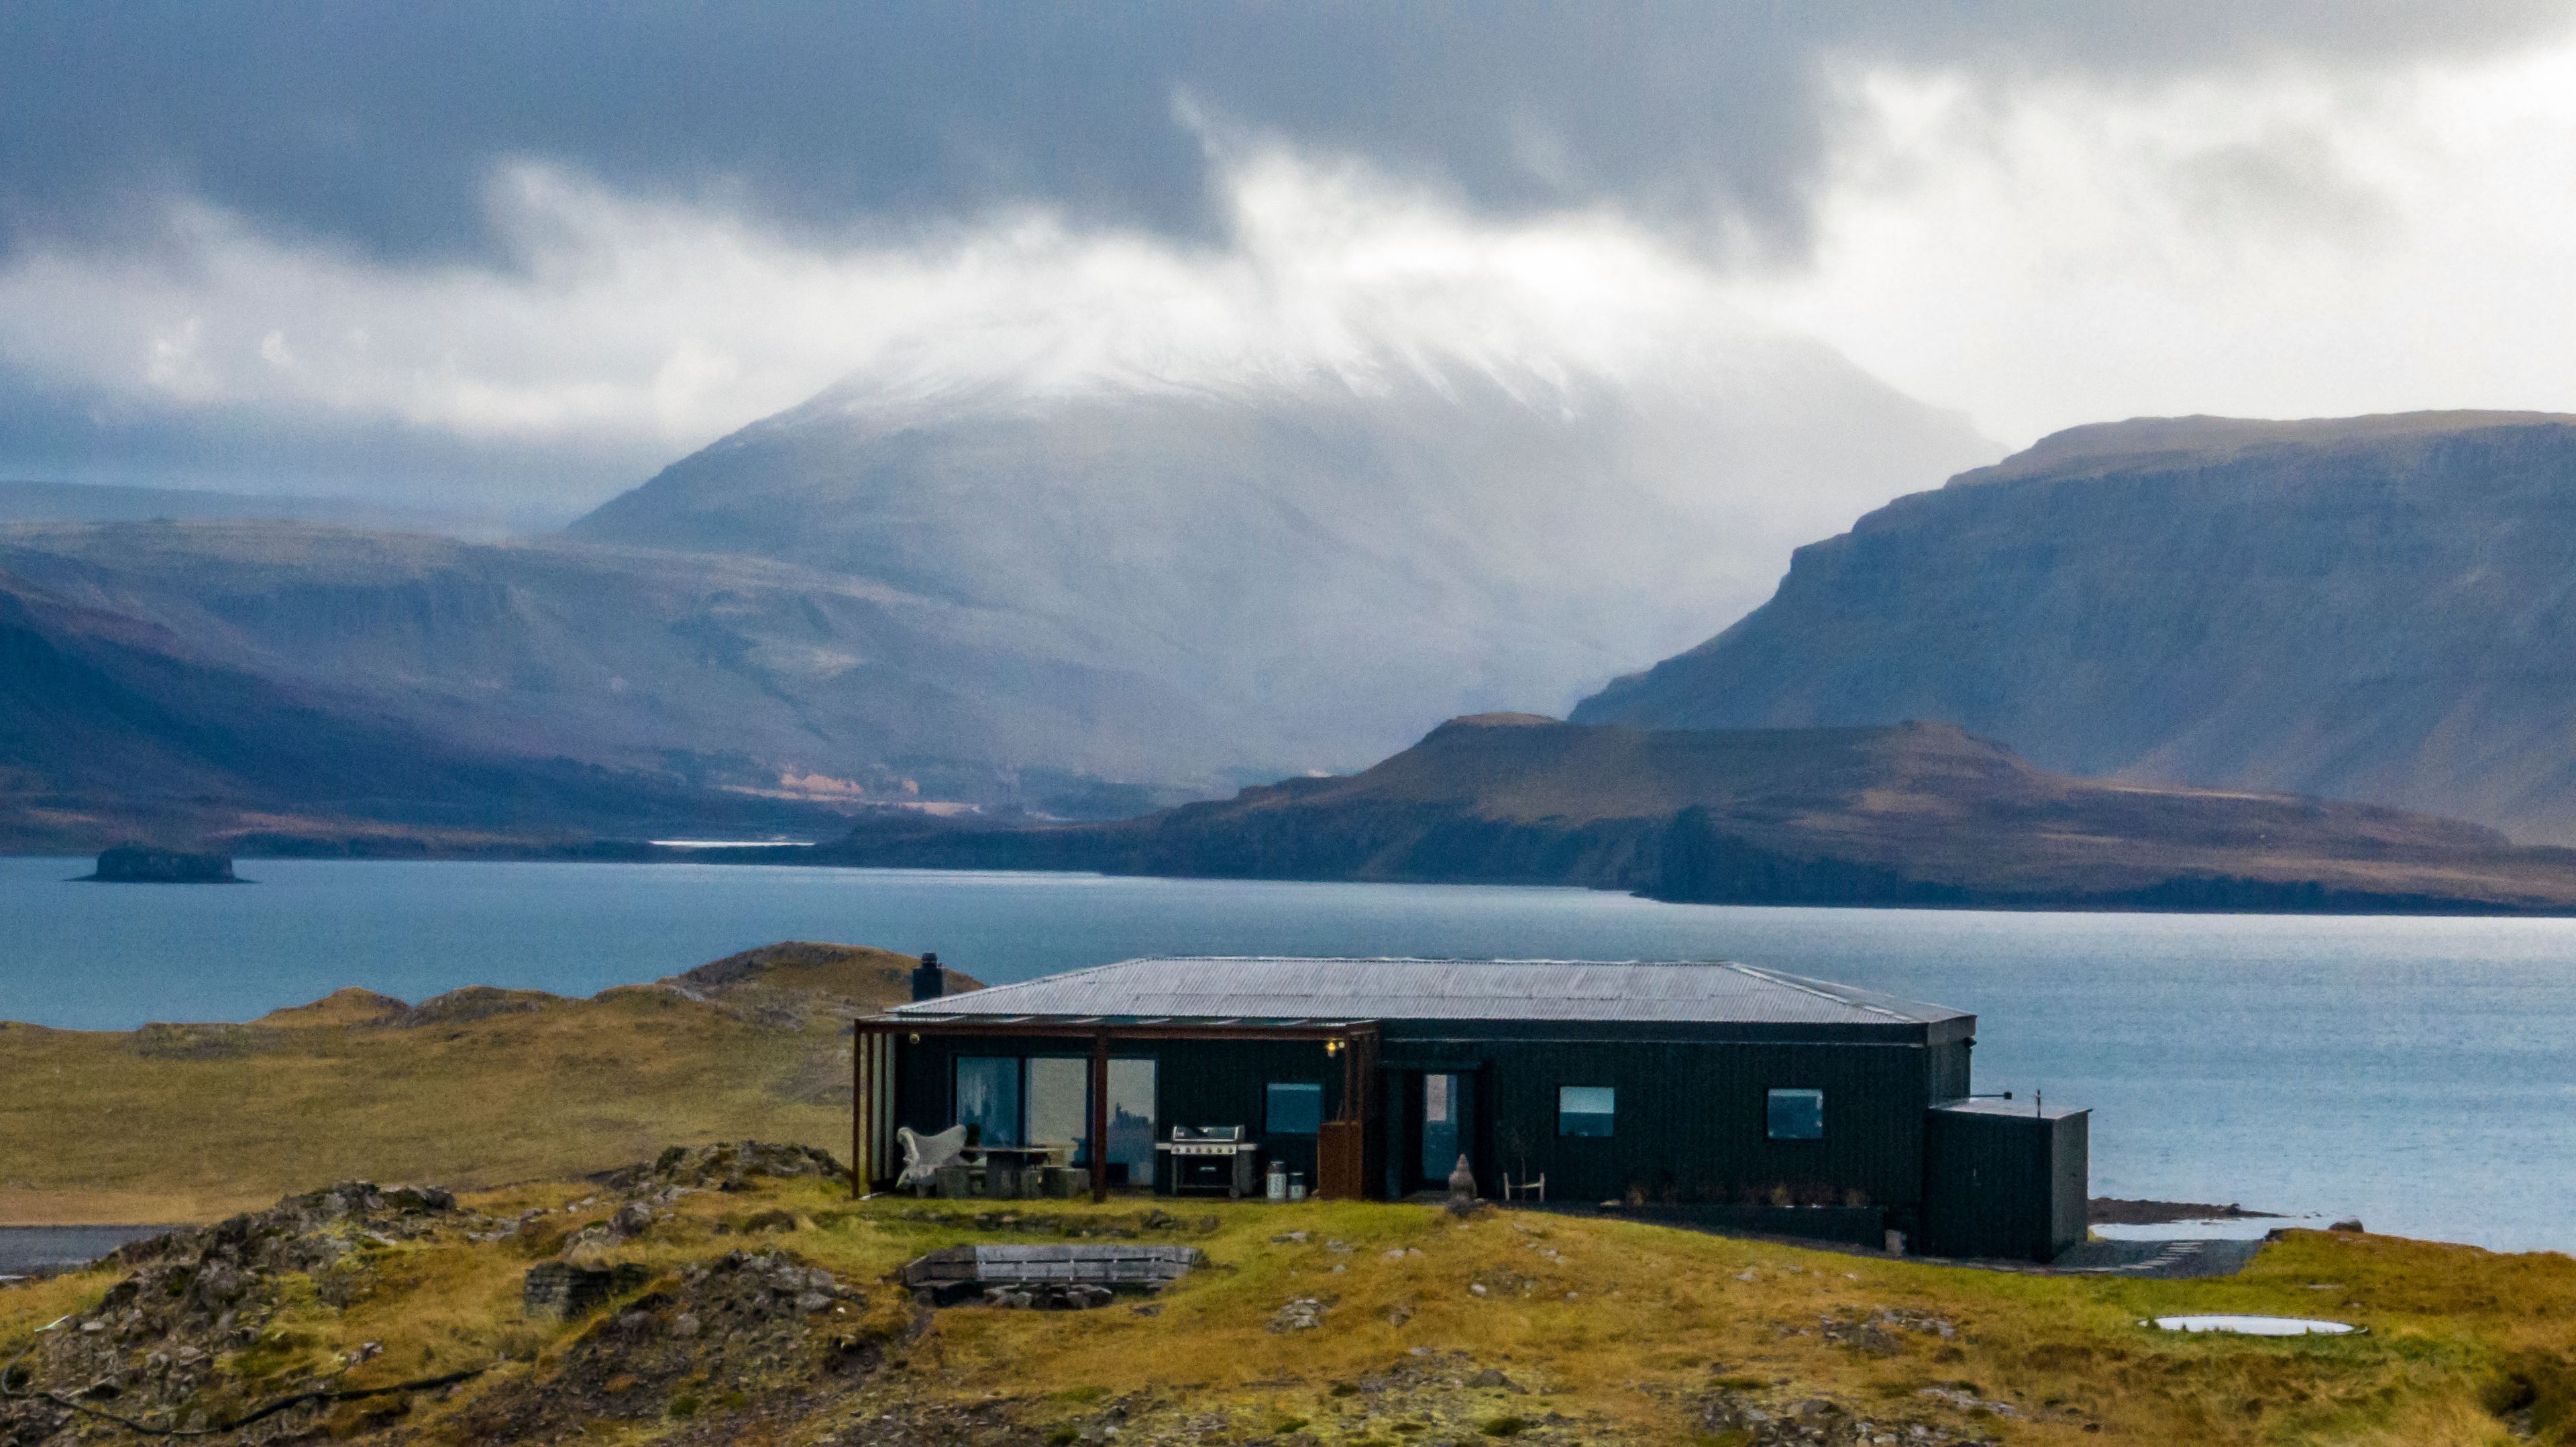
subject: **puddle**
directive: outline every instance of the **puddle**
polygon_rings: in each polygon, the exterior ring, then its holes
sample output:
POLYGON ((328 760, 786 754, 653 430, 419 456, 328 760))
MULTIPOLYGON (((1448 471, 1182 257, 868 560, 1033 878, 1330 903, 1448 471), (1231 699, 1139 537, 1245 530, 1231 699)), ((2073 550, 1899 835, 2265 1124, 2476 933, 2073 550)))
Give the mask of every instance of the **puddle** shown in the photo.
POLYGON ((2153 1319, 2153 1325, 2162 1330, 2188 1332, 2213 1332, 2272 1337, 2349 1334, 2359 1329, 2350 1324, 2324 1320, 2274 1316, 2217 1314, 2174 1316, 2153 1319))

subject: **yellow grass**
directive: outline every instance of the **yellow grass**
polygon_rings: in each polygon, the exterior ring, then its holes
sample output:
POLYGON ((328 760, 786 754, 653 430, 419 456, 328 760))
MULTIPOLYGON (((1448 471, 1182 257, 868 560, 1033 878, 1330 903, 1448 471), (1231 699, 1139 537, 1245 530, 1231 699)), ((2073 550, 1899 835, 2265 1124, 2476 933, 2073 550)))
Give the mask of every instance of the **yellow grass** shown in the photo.
POLYGON ((401 1002, 353 990, 246 1025, 152 1026, 136 1032, 83 1032, 0 1024, 0 1223, 200 1222, 269 1203, 284 1193, 351 1177, 469 1187, 580 1175, 651 1156, 667 1143, 754 1138, 848 1148, 848 1014, 896 999, 910 959, 881 952, 804 945, 695 1000, 660 986, 615 989, 587 1001, 519 991, 461 991, 411 1023, 389 1023, 401 1002))
MULTIPOLYGON (((1211 1260, 1147 1316, 1122 1304, 1083 1314, 944 1309, 869 1390, 878 1401, 1003 1399, 1018 1422, 1041 1435, 1080 1430, 1111 1399, 1130 1405, 1135 1436, 1185 1415, 1221 1414, 1237 1441, 1297 1420, 1320 1443, 1397 1442, 1406 1417, 1433 1433, 1409 1441, 1465 1440, 1482 1420, 1559 1412, 1588 1440, 1708 1444, 1696 1413, 1709 1394, 1729 1386, 1781 1403, 1827 1395, 1883 1422, 1931 1421, 2024 1443, 2503 1445, 2507 1410, 2528 1405, 2538 1441, 2567 1441, 2570 1351, 2576 1348, 2576 1264, 2559 1255, 2510 1256, 2390 1239, 2296 1233, 2233 1280, 2158 1282, 1988 1273, 1749 1242, 1628 1223, 1489 1210, 1465 1225, 1422 1205, 1305 1203, 853 1203, 831 1182, 805 1181, 681 1198, 675 1216, 611 1255, 668 1271, 739 1245, 777 1246, 865 1287, 864 1313, 899 1318, 914 1308, 887 1275, 920 1252, 960 1242, 1057 1239, 1042 1219, 1135 1221, 1160 1204, 1211 1260), (1470 1392, 1441 1418, 1345 1386, 1410 1358, 1416 1347, 1498 1368, 1529 1393, 1470 1392), (2139 1319, 2190 1310, 2325 1314, 2366 1324, 2367 1336, 2276 1341, 2154 1333, 2139 1319), (1955 1336, 1897 1330, 1884 1356, 1824 1340, 1818 1322, 1892 1309, 1954 1322, 1955 1336), (746 1239, 718 1228, 781 1205, 799 1220, 795 1231, 746 1239), (1323 1329, 1272 1331, 1279 1306, 1310 1295, 1328 1303, 1323 1329), (1970 1392, 2013 1413, 1989 1417, 1923 1396, 1926 1387, 1970 1392)), ((378 1286, 343 1313, 302 1298, 245 1362, 276 1381, 314 1370, 362 1340, 386 1345, 351 1385, 495 1363, 502 1376, 544 1371, 575 1326, 525 1323, 516 1309, 520 1273, 616 1203, 599 1199, 532 1238, 475 1245, 450 1238, 369 1250, 378 1286)), ((0 1291, 0 1350, 107 1287, 112 1277, 98 1274, 0 1291)), ((467 1203, 497 1213, 582 1200, 592 1188, 567 1184, 488 1193, 467 1203)), ((471 1403, 472 1393, 408 1421, 434 1438, 439 1417, 471 1403)))

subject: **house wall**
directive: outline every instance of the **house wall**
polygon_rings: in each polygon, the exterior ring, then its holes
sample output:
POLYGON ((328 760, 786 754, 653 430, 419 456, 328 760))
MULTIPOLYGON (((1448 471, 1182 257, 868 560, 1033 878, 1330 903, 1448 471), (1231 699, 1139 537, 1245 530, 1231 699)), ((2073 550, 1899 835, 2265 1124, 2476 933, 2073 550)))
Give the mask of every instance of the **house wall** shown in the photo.
MULTIPOLYGON (((1499 1195, 1503 1176, 1545 1176, 1550 1200, 1591 1201, 1637 1196, 1652 1202, 1857 1203, 1890 1209, 1893 1224, 1909 1226, 1922 1197, 1924 1110, 1936 1098, 1936 1057, 1965 1067, 1965 1048, 1888 1040, 1533 1039, 1400 1032, 1390 1027, 1382 1043, 1368 1138, 1368 1179, 1374 1191, 1403 1184, 1388 1169, 1405 1165, 1408 1081, 1424 1070, 1468 1076, 1475 1105, 1466 1149, 1483 1195, 1499 1195), (1820 1089, 1826 1100, 1825 1136, 1818 1141, 1773 1141, 1767 1135, 1767 1092, 1774 1088, 1820 1089), (1617 1092, 1616 1119, 1607 1139, 1558 1135, 1558 1089, 1564 1086, 1609 1086, 1617 1092)), ((1316 1137, 1266 1131, 1266 1085, 1277 1080, 1321 1083, 1326 1119, 1343 1111, 1344 1065, 1317 1041, 1229 1040, 1115 1040, 1115 1057, 1156 1061, 1156 1134, 1167 1137, 1172 1125, 1245 1125, 1266 1154, 1316 1182, 1316 1137)), ((959 1055, 1084 1055, 1088 1039, 930 1035, 898 1047, 896 1121, 924 1132, 955 1122, 954 1061, 959 1055)))
POLYGON ((1934 1110, 1928 1115, 1925 1213, 1920 1245, 1933 1255, 2048 1261, 2085 1238, 2089 1167, 2089 1113, 2078 1111, 2044 1117, 1979 1110, 1934 1110))
POLYGON ((1964 1098, 1971 1094, 1971 1058, 1973 1041, 1968 1036, 1933 1041, 1926 1049, 1929 1097, 1934 1103, 1964 1098))
POLYGON ((1767 1203, 1783 1195, 1798 1204, 1865 1204, 1909 1212, 1921 1199, 1923 1118, 1930 1090, 1925 1046, 1874 1042, 1702 1042, 1637 1040, 1409 1040, 1390 1032, 1382 1051, 1391 1086, 1415 1069, 1472 1072, 1480 1116, 1472 1158, 1483 1192, 1498 1193, 1504 1171, 1517 1180, 1544 1174, 1550 1200, 1594 1201, 1635 1196, 1653 1202, 1767 1203), (1820 1141, 1776 1141, 1768 1137, 1768 1092, 1773 1088, 1823 1090, 1826 1132, 1820 1141), (1558 1090, 1567 1086, 1609 1086, 1618 1093, 1613 1133, 1604 1139, 1558 1134, 1558 1090))

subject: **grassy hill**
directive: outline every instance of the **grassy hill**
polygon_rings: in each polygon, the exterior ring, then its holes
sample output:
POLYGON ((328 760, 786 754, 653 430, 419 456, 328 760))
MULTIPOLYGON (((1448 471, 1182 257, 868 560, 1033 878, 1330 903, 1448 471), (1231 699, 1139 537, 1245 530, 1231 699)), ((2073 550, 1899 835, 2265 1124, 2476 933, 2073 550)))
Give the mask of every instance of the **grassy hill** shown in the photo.
MULTIPOLYGON (((657 984, 613 989, 586 1000, 478 986, 412 1005, 355 989, 245 1024, 153 1024, 131 1032, 62 1031, 17 1023, 0 1025, 0 1223, 199 1222, 268 1203, 292 1188, 345 1177, 437 1180, 466 1188, 579 1175, 648 1155, 666 1143, 757 1137, 848 1149, 848 1020, 859 1011, 906 999, 910 957, 844 946, 784 943, 721 960, 657 984)), ((952 989, 975 985, 952 972, 952 989)))
MULTIPOLYGON (((417 1208, 310 1197, 203 1238, 140 1254, 126 1267, 0 1290, 0 1353, 35 1345, 17 1389, 89 1389, 92 1407, 218 1424, 294 1390, 359 1390, 473 1372, 464 1382, 294 1408, 268 1420, 273 1440, 325 1434, 358 1441, 1147 1444, 1274 1442, 1290 1447, 1481 1443, 1869 1444, 2374 1444, 2443 1447, 2569 1440, 2576 1262, 2362 1236, 2292 1231, 2231 1280, 2163 1281, 2009 1274, 1728 1239, 1633 1223, 1488 1209, 1463 1222, 1426 1205, 1301 1203, 854 1203, 828 1178, 752 1179, 709 1191, 645 1169, 609 1189, 587 1182, 530 1185, 417 1208), (917 1305, 889 1273, 938 1246, 1116 1237, 1200 1246, 1209 1264, 1156 1298, 1076 1313, 917 1305), (601 1312, 565 1324, 520 1314, 522 1273, 552 1259, 635 1265, 639 1281, 601 1312), (2363 1336, 2277 1340, 2157 1333, 2142 1319, 2210 1310, 2333 1316, 2367 1326, 2363 1336), (229 1296, 200 1305, 210 1261, 240 1239, 272 1265, 215 1272, 229 1296), (649 1220, 622 1236, 608 1222, 638 1202, 649 1220)), ((77 1425, 66 1408, 24 1399, 0 1405, 19 1442, 77 1425)))

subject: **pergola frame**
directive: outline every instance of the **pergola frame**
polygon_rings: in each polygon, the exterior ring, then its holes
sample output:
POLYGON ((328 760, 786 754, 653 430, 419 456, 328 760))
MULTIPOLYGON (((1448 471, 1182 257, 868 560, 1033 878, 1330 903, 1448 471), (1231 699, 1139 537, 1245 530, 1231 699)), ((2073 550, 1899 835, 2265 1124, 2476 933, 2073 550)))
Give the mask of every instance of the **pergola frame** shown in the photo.
POLYGON ((893 1050, 900 1036, 916 1044, 930 1036, 1080 1040, 1090 1042, 1090 1115, 1093 1201, 1104 1202, 1109 1191, 1104 1156, 1109 1125, 1108 1070, 1113 1043, 1124 1040, 1305 1041, 1320 1043, 1344 1062, 1342 1108, 1334 1123, 1356 1133, 1368 1118, 1381 1036, 1378 1021, 1234 1021, 1121 1020, 1104 1017, 979 1017, 964 1015, 921 1018, 884 1015, 854 1021, 852 1197, 864 1196, 880 1165, 874 1142, 892 1139, 893 1050))

